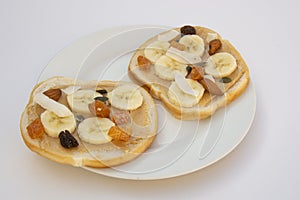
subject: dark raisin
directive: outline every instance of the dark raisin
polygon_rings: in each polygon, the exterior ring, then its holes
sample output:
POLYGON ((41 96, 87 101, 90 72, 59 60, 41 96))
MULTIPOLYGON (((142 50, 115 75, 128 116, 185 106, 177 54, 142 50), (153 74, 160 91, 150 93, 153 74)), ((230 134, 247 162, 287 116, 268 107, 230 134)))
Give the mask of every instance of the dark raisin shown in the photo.
POLYGON ((107 94, 108 93, 107 90, 103 89, 99 89, 101 90, 96 90, 96 92, 97 92, 103 95, 103 94, 107 94))
POLYGON ((222 77, 224 78, 220 79, 220 82, 224 83, 228 83, 232 81, 231 78, 227 77, 222 77))
POLYGON ((193 26, 187 25, 182 27, 181 26, 180 32, 181 30, 181 34, 186 35, 192 35, 196 34, 196 30, 193 26))
POLYGON ((95 97, 94 100, 98 100, 104 102, 105 103, 108 99, 108 97, 102 96, 100 97, 95 97))
POLYGON ((61 132, 60 131, 59 137, 61 145, 65 148, 73 148, 78 146, 79 145, 78 141, 74 138, 68 130, 66 130, 61 132))

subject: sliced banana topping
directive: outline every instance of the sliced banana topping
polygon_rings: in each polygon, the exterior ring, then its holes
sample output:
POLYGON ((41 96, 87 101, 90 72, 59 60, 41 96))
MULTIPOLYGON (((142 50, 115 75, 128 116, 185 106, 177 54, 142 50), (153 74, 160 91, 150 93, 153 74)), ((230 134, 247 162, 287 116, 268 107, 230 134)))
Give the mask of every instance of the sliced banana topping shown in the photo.
POLYGON ((143 97, 140 91, 138 86, 134 85, 130 85, 129 84, 125 85, 122 85, 117 87, 107 94, 110 104, 115 107, 122 110, 134 110, 138 108, 142 105, 143 101, 143 97))
POLYGON ((110 119, 106 118, 105 118, 91 117, 93 118, 88 118, 84 120, 79 124, 78 129, 78 134, 80 138, 81 139, 86 142, 93 144, 101 144, 106 143, 111 141, 112 139, 108 134, 110 128, 115 125, 110 119))
POLYGON ((207 61, 207 66, 205 67, 205 71, 206 73, 211 75, 216 78, 226 77, 227 76, 231 74, 237 67, 237 63, 235 58, 229 53, 225 52, 220 52, 222 53, 217 53, 209 57, 207 61))
POLYGON ((185 35, 179 40, 179 44, 185 45, 185 49, 182 51, 176 48, 172 47, 170 47, 166 53, 166 55, 181 63, 188 64, 193 64, 198 63, 202 61, 201 56, 203 55, 205 47, 204 46, 204 42, 202 38, 200 36, 196 35, 185 35))
POLYGON ((168 56, 164 55, 163 55, 156 61, 154 67, 156 75, 161 78, 167 80, 174 80, 175 74, 175 72, 178 72, 184 74, 186 73, 186 66, 188 65, 180 63, 173 59, 168 56))
POLYGON ((35 95, 33 101, 38 104, 45 109, 54 112, 57 116, 61 117, 64 117, 69 116, 74 114, 64 105, 50 98, 44 94, 43 93, 39 93, 35 95))
POLYGON ((151 61, 153 63, 157 61, 161 56, 165 54, 170 45, 170 43, 166 41, 155 41, 146 47, 144 51, 145 57, 151 61))
POLYGON ((167 94, 170 101, 172 103, 178 106, 187 107, 191 107, 195 105, 199 102, 203 95, 205 90, 201 84, 196 81, 191 79, 187 79, 186 81, 187 81, 191 88, 196 92, 193 93, 198 95, 196 96, 192 95, 181 89, 176 82, 172 82, 171 86, 169 87, 168 94, 167 94))
POLYGON ((45 110, 41 115, 41 121, 45 130, 45 131, 49 136, 54 137, 58 137, 59 133, 62 131, 68 130, 70 133, 74 132, 74 131, 76 127, 76 121, 73 114, 65 117, 60 117, 53 112, 49 111, 51 110, 45 110))
POLYGON ((89 90, 88 89, 84 90, 79 90, 67 96, 67 99, 68 103, 72 110, 74 112, 82 114, 90 114, 90 111, 87 105, 93 102, 95 97, 99 97, 102 96, 101 94, 93 90, 89 90))

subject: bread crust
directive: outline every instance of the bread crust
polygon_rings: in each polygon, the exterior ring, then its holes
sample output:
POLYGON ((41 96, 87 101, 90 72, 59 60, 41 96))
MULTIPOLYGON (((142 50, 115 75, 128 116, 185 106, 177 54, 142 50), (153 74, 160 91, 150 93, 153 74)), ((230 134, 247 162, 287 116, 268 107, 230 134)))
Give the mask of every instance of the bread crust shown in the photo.
MULTIPOLYGON (((100 168, 116 166, 130 161, 136 158, 149 148, 155 137, 157 130, 157 111, 153 100, 146 90, 139 88, 144 98, 144 102, 141 108, 143 112, 138 111, 139 107, 136 111, 138 117, 147 118, 149 122, 149 128, 146 132, 139 136, 132 136, 132 141, 129 143, 121 147, 111 143, 100 145, 94 145, 88 144, 82 141, 77 137, 79 141, 79 146, 73 149, 66 149, 61 146, 58 138, 52 138, 46 134, 40 139, 32 139, 28 134, 26 127, 35 119, 39 116, 38 107, 33 101, 33 96, 46 88, 57 88, 73 85, 85 85, 82 87, 88 87, 89 84, 96 87, 109 88, 113 88, 120 84, 129 84, 124 82, 104 81, 96 83, 95 81, 87 82, 76 81, 73 79, 65 77, 54 77, 39 83, 33 88, 28 102, 23 113, 22 113, 20 121, 20 129, 21 135, 26 146, 34 152, 55 162, 76 166, 83 166, 100 168), (106 150, 108 154, 114 154, 111 156, 106 156, 105 154, 106 150)), ((76 130, 73 135, 77 135, 76 130)))
MULTIPOLYGON (((218 39, 222 40, 222 48, 217 52, 227 52, 231 54, 236 58, 237 62, 237 67, 236 71, 232 74, 233 79, 232 83, 226 85, 225 87, 226 91, 224 95, 220 96, 214 96, 207 93, 205 94, 206 96, 202 102, 202 100, 196 105, 190 108, 182 107, 175 105, 169 101, 167 96, 168 88, 171 82, 156 77, 154 82, 153 79, 154 75, 148 75, 137 67, 137 56, 144 55, 143 51, 146 47, 157 39, 157 36, 153 37, 148 40, 137 49, 131 59, 129 65, 128 70, 130 77, 134 79, 141 84, 147 87, 150 92, 152 96, 162 101, 164 105, 171 114, 178 119, 185 120, 195 120, 204 119, 209 117, 214 114, 217 110, 230 104, 236 99, 244 92, 248 85, 250 79, 249 70, 247 65, 242 57, 238 51, 229 41, 224 39, 216 32, 210 29, 203 27, 198 26, 194 26, 197 34, 201 36, 205 40, 208 34, 208 33, 212 33, 216 34, 218 39)), ((206 52, 208 49, 208 43, 205 41, 206 45, 206 52)), ((179 31, 180 28, 175 28, 173 29, 179 31)))

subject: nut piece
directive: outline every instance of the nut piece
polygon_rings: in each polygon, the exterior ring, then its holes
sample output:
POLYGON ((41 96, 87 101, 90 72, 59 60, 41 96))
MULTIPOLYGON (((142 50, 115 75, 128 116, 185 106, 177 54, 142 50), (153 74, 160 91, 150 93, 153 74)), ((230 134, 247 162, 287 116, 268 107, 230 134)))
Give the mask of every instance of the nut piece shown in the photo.
POLYGON ((59 89, 50 89, 46 91, 42 94, 44 94, 50 98, 56 101, 58 101, 62 94, 61 90, 59 89))
POLYGON ((219 96, 224 94, 224 93, 218 86, 218 85, 211 80, 207 78, 203 78, 205 79, 200 80, 200 82, 203 86, 209 93, 213 95, 217 95, 219 96))
POLYGON ((213 39, 215 40, 211 40, 209 43, 209 52, 208 50, 209 55, 213 55, 214 54, 221 48, 222 44, 220 40, 218 39, 213 39))
POLYGON ((196 34, 196 30, 193 26, 187 25, 185 26, 184 26, 180 28, 181 34, 186 35, 192 35, 196 34))
POLYGON ((137 63, 140 69, 143 70, 147 70, 149 69, 151 65, 151 61, 150 61, 145 57, 141 55, 137 57, 137 63))
POLYGON ((41 138, 43 135, 45 131, 44 132, 44 128, 41 122, 40 118, 37 118, 26 127, 28 133, 31 138, 34 139, 41 138))
POLYGON ((118 127, 116 126, 112 126, 109 130, 108 135, 114 139, 114 140, 123 141, 125 142, 129 140, 130 139, 130 135, 125 132, 118 127))
POLYGON ((188 78, 199 81, 203 79, 205 72, 203 67, 199 66, 192 66, 192 68, 190 72, 187 77, 188 78))
POLYGON ((88 105, 90 112, 94 115, 98 117, 105 118, 109 118, 110 114, 110 110, 108 106, 103 102, 98 100, 95 100, 95 101, 91 103, 88 105))
POLYGON ((184 51, 186 47, 185 46, 185 45, 179 43, 173 40, 170 44, 171 46, 181 51, 184 51))

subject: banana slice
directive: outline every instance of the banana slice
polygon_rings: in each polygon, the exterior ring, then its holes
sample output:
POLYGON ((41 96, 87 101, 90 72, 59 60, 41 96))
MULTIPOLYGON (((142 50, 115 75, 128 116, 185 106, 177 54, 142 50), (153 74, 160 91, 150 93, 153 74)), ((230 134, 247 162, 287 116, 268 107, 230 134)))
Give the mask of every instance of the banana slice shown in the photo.
POLYGON ((165 54, 170 45, 170 43, 166 41, 156 41, 152 43, 145 48, 144 53, 145 57, 151 61, 153 63, 155 63, 161 56, 165 54))
POLYGON ((165 55, 163 55, 156 61, 154 67, 156 75, 161 78, 167 80, 174 80, 175 74, 175 72, 178 72, 184 74, 186 73, 186 66, 188 65, 180 63, 173 59, 165 55))
POLYGON ((172 83, 170 86, 167 94, 170 101, 172 103, 178 106, 187 107, 191 107, 195 105, 199 102, 203 95, 205 90, 201 84, 194 80, 190 79, 186 79, 186 80, 191 88, 194 90, 194 95, 187 93, 181 89, 180 88, 177 84, 176 82, 172 82, 172 83))
POLYGON ((205 48, 203 39, 200 36, 196 35, 184 35, 179 41, 179 43, 184 45, 186 50, 182 51, 181 51, 173 47, 170 47, 166 53, 166 55, 174 59, 179 62, 186 64, 193 64, 198 63, 202 61, 201 56, 203 55, 204 51, 205 48))
POLYGON ((107 94, 108 99, 111 105, 119 109, 124 110, 134 110, 141 106, 143 102, 143 97, 140 91, 139 90, 138 86, 132 85, 126 84, 128 85, 123 85, 119 86, 107 94))
POLYGON ((106 118, 105 118, 91 117, 93 118, 88 118, 84 120, 79 124, 78 129, 78 134, 80 138, 81 139, 86 142, 93 144, 101 144, 106 143, 111 141, 112 139, 108 134, 110 128, 115 125, 110 119, 106 118))
POLYGON ((235 58, 230 54, 226 52, 220 52, 222 53, 217 53, 209 57, 207 61, 207 66, 205 67, 205 71, 206 73, 211 75, 216 78, 225 77, 231 74, 237 67, 237 63, 235 58))
POLYGON ((41 115, 41 121, 45 130, 45 131, 49 136, 54 137, 58 137, 60 132, 63 131, 67 130, 71 133, 74 132, 74 131, 76 127, 76 122, 75 118, 73 114, 65 117, 60 117, 53 112, 49 111, 51 110, 45 110, 41 115))
POLYGON ((42 93, 39 93, 35 95, 33 101, 38 104, 45 109, 54 112, 57 116, 61 117, 64 117, 69 116, 74 114, 64 105, 50 98, 42 93))
POLYGON ((82 114, 90 114, 90 111, 88 107, 88 104, 93 102, 95 97, 102 96, 101 94, 92 90, 79 90, 67 96, 67 99, 68 103, 72 110, 74 112, 82 114))

